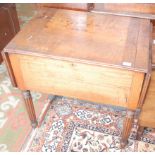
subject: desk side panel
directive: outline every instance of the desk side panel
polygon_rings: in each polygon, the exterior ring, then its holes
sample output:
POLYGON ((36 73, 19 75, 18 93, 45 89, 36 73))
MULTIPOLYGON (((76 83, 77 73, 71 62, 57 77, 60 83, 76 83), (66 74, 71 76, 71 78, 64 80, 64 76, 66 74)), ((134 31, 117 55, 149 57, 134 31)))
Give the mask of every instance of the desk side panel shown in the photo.
MULTIPOLYGON (((32 56, 29 56, 17 54, 10 54, 9 57, 17 83, 18 87, 23 90, 30 90, 37 91, 50 94, 53 94, 77 98, 90 101, 115 105, 124 107, 128 107, 128 103, 127 103, 130 93, 134 75, 135 75, 135 72, 119 69, 89 65, 88 64, 76 63, 68 61, 57 60, 32 56)), ((136 103, 138 98, 132 100, 134 100, 136 103)), ((135 94, 139 95, 139 91, 135 94)))
POLYGON ((15 78, 11 63, 10 62, 9 55, 6 51, 5 53, 3 49, 2 53, 3 59, 5 64, 7 68, 8 73, 10 77, 11 82, 14 87, 17 87, 16 79, 15 78))
POLYGON ((153 70, 151 76, 150 84, 149 85, 146 96, 144 103, 142 107, 142 110, 140 115, 139 124, 142 126, 148 127, 152 127, 155 128, 155 70, 153 70))

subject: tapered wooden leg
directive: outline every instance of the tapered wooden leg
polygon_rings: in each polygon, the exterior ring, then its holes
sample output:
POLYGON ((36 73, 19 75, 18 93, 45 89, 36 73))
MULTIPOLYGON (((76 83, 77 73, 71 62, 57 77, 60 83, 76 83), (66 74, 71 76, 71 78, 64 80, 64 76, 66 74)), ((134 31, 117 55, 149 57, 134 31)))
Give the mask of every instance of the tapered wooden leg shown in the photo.
POLYGON ((22 91, 23 96, 25 101, 25 105, 28 113, 29 118, 31 122, 31 126, 34 128, 36 128, 38 124, 37 119, 36 121, 36 116, 34 107, 31 95, 29 90, 24 90, 26 91, 22 91))
POLYGON ((144 131, 144 127, 143 126, 139 126, 138 128, 137 135, 136 139, 139 140, 140 140, 144 131))
POLYGON ((130 132, 132 127, 132 124, 134 116, 134 111, 130 110, 127 110, 126 116, 124 121, 123 124, 123 128, 121 140, 121 148, 123 148, 127 145, 129 136, 130 136, 130 132))

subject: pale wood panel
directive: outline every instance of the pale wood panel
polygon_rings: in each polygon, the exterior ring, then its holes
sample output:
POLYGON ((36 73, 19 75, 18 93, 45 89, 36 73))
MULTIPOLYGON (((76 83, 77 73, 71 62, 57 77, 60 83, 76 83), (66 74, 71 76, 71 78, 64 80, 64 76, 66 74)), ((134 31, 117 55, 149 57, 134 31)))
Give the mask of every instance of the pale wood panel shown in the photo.
POLYGON ((152 56, 152 67, 155 68, 155 43, 152 48, 152 53, 153 51, 152 56))
POLYGON ((120 12, 124 12, 131 13, 129 12, 133 13, 132 12, 138 13, 142 13, 155 14, 155 4, 144 4, 146 3, 141 4, 137 4, 133 3, 134 4, 130 3, 132 4, 115 3, 111 4, 101 3, 96 3, 94 7, 94 10, 101 11, 107 11, 120 12))
POLYGON ((134 65, 138 62, 138 70, 145 72, 147 71, 147 54, 148 54, 146 50, 142 50, 150 38, 149 37, 150 32, 149 25, 150 25, 149 20, 145 19, 139 19, 128 17, 108 15, 103 15, 91 13, 73 11, 69 10, 56 10, 52 11, 47 9, 47 11, 41 16, 35 18, 26 26, 20 32, 5 49, 5 51, 12 52, 31 54, 35 53, 38 54, 43 54, 50 57, 54 56, 56 57, 77 60, 81 60, 95 62, 110 65, 128 68, 135 70, 136 69, 134 65), (142 35, 138 36, 140 30, 146 29, 149 31, 145 31, 145 37, 142 35), (136 40, 141 40, 142 42, 139 41, 137 45, 136 40), (132 64, 128 66, 123 64, 132 64), (142 48, 137 48, 137 46, 140 47, 142 48), (145 38, 138 38, 143 37, 145 38))
POLYGON ((144 78, 145 74, 137 72, 134 72, 133 79, 132 77, 132 82, 130 90, 130 95, 128 101, 128 108, 132 110, 133 110, 137 108, 140 97, 141 92, 143 85, 144 78))
POLYGON ((120 106, 127 107, 127 99, 129 96, 132 79, 134 73, 130 71, 123 70, 89 65, 70 62, 51 59, 22 55, 14 54, 10 54, 10 59, 14 72, 16 79, 17 84, 19 88, 24 89, 28 89, 42 92, 47 93, 53 93, 53 94, 69 96, 101 103, 107 103, 120 106))
POLYGON ((8 73, 10 77, 11 82, 13 87, 17 87, 16 80, 13 73, 13 68, 12 70, 11 64, 9 58, 9 54, 7 53, 2 52, 2 55, 6 66, 8 71, 8 73))
POLYGON ((37 4, 37 8, 38 6, 41 10, 42 8, 43 7, 53 8, 64 9, 79 10, 80 11, 88 11, 89 10, 88 3, 39 3, 41 4, 37 4))
POLYGON ((146 96, 145 101, 143 105, 139 121, 139 124, 142 126, 151 127, 155 128, 155 70, 152 71, 151 79, 148 90, 146 96))
POLYGON ((153 39, 152 52, 152 63, 155 68, 155 26, 153 26, 153 33, 152 37, 153 39))
POLYGON ((136 20, 131 20, 129 24, 128 33, 124 49, 125 50, 122 61, 131 63, 132 65, 133 66, 134 66, 136 55, 135 56, 135 51, 137 48, 137 38, 139 38, 134 36, 135 35, 129 35, 132 33, 136 34, 136 36, 140 35, 139 34, 139 30, 138 32, 137 29, 132 28, 135 27, 135 26, 140 28, 140 23, 136 22, 136 20))
POLYGON ((149 67, 149 62, 150 58, 149 56, 150 46, 150 42, 153 40, 147 39, 146 41, 146 38, 152 38, 151 35, 152 37, 151 25, 149 19, 147 22, 141 21, 141 24, 139 30, 140 28, 139 33, 139 37, 137 39, 137 52, 135 58, 135 68, 144 68, 146 65, 148 70, 149 67), (143 54, 140 53, 145 53, 145 57, 143 54), (149 30, 149 34, 148 32, 149 30))

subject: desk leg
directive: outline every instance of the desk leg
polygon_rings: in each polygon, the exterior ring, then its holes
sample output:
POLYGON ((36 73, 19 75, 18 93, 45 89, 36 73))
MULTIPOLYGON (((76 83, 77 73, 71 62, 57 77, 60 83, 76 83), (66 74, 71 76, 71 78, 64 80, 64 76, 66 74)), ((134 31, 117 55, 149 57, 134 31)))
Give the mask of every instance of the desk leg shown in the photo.
POLYGON ((136 139, 139 140, 141 140, 142 135, 144 131, 144 127, 143 126, 139 126, 138 128, 137 135, 136 139))
POLYGON ((34 128, 36 128, 38 124, 37 119, 36 121, 36 116, 34 107, 31 95, 29 90, 24 90, 26 91, 22 91, 23 96, 25 101, 25 105, 28 113, 29 118, 31 122, 31 126, 34 128))
POLYGON ((130 132, 132 127, 132 124, 134 116, 134 111, 130 110, 127 110, 126 116, 124 121, 123 124, 123 128, 121 142, 121 148, 123 148, 127 145, 129 136, 130 136, 130 132))

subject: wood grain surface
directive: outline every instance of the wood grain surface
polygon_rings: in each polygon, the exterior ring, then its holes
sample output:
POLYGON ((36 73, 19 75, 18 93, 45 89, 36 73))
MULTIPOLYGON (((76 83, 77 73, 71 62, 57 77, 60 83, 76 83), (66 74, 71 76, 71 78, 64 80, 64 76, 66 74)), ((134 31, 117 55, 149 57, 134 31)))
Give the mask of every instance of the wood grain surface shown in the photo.
POLYGON ((127 4, 123 3, 115 3, 111 4, 105 3, 96 3, 95 2, 94 7, 92 11, 96 11, 99 12, 112 14, 125 16, 129 16, 141 18, 155 19, 155 4, 151 3, 145 3, 141 4, 131 3, 127 4))
POLYGON ((135 73, 131 71, 121 69, 117 69, 92 65, 85 64, 59 60, 38 57, 34 56, 30 56, 15 54, 10 54, 9 56, 15 77, 18 88, 25 90, 30 90, 39 91, 45 93, 49 93, 59 95, 69 96, 96 102, 103 103, 111 104, 126 107, 130 105, 131 109, 135 109, 137 104, 141 86, 143 81, 143 73, 139 73, 135 73), (132 84, 134 77, 140 83, 133 83, 135 88, 136 92, 133 91, 132 84), (130 98, 131 90, 134 92, 130 98), (135 74, 138 74, 139 77, 135 76, 135 74), (129 104, 127 102, 129 98, 129 104), (141 83, 141 85, 138 84, 141 83))
POLYGON ((101 10, 107 10, 120 12, 124 11, 122 12, 133 12, 146 13, 155 14, 155 4, 151 3, 153 4, 149 3, 137 4, 133 3, 132 5, 132 3, 128 4, 122 3, 115 3, 111 4, 107 3, 97 3, 96 2, 95 7, 94 9, 101 10))
POLYGON ((3 3, 5 4, 0 4, 0 64, 3 60, 1 54, 1 52, 4 48, 11 40, 16 34, 16 33, 20 30, 19 23, 17 15, 16 8, 15 4, 9 3, 11 4, 7 4, 3 3))
POLYGON ((42 9, 42 7, 54 8, 61 9, 66 9, 80 11, 88 11, 93 8, 94 4, 93 6, 93 3, 38 3, 37 6, 38 7, 41 9, 42 9))
POLYGON ((155 68, 155 25, 153 28, 153 32, 152 36, 153 40, 152 45, 152 67, 155 68))
POLYGON ((155 65, 155 40, 154 42, 155 38, 155 27, 153 27, 152 36, 152 40, 153 38, 152 43, 152 65, 151 69, 152 71, 150 75, 150 81, 148 85, 147 92, 145 94, 145 100, 143 102, 142 109, 140 115, 138 124, 139 124, 138 132, 137 135, 137 139, 141 139, 140 138, 142 135, 144 131, 144 127, 146 127, 155 128, 155 103, 154 105, 155 101, 155 69, 154 71, 155 65))
POLYGON ((60 59, 70 60, 77 61, 92 62, 104 65, 118 66, 118 67, 147 72, 148 66, 148 50, 150 39, 150 21, 146 19, 139 19, 128 17, 124 17, 109 15, 103 15, 91 13, 74 11, 70 10, 59 10, 53 9, 53 11, 46 9, 43 15, 37 17, 30 21, 11 42, 5 49, 6 52, 20 53, 32 55, 40 55, 60 59))
POLYGON ((155 103, 154 105, 155 101, 155 70, 152 71, 151 79, 148 90, 146 96, 145 101, 143 105, 139 120, 139 125, 141 126, 155 128, 155 103))

